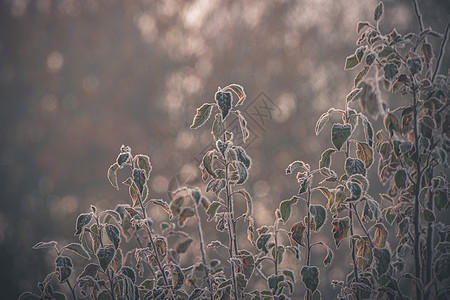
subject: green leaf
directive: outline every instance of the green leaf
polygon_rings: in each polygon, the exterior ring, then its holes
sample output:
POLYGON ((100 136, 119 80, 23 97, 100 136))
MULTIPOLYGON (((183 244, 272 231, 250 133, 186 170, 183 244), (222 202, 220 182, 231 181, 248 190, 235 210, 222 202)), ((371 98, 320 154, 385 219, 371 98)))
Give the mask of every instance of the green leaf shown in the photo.
POLYGON ((326 248, 327 254, 324 260, 323 261, 324 266, 326 267, 332 262, 333 256, 333 252, 326 244, 322 243, 321 244, 326 248))
POLYGON ((419 73, 422 69, 422 59, 421 61, 420 57, 415 57, 413 58, 409 58, 406 62, 407 65, 412 75, 419 73))
POLYGON ((147 179, 148 178, 149 178, 150 173, 152 169, 152 168, 149 157, 146 155, 138 154, 140 155, 136 155, 133 160, 134 162, 135 167, 141 169, 145 171, 147 179))
POLYGON ((251 164, 251 160, 244 149, 245 148, 243 148, 239 146, 236 146, 232 148, 235 150, 237 160, 243 163, 247 169, 250 168, 251 164))
POLYGON ((83 257, 89 260, 91 259, 90 255, 88 253, 81 244, 77 243, 70 243, 70 244, 64 247, 64 249, 66 249, 70 250, 74 252, 82 257, 83 257))
POLYGON ((212 130, 211 132, 215 141, 219 140, 226 130, 225 125, 222 119, 222 115, 219 113, 218 112, 215 116, 215 119, 212 126, 212 130))
POLYGON ((73 270, 73 266, 72 261, 69 257, 62 256, 58 256, 55 261, 56 266, 56 270, 57 270, 59 274, 60 282, 61 283, 65 282, 70 276, 73 270))
POLYGON ((144 187, 147 181, 146 174, 144 170, 140 169, 134 169, 133 172, 133 181, 136 185, 141 196, 143 193, 144 187))
POLYGON ((209 103, 204 103, 201 107, 197 109, 197 112, 195 116, 192 124, 189 128, 194 129, 198 128, 204 124, 210 117, 212 109, 212 105, 214 105, 209 103))
POLYGON ((346 59, 345 65, 345 69, 351 69, 358 65, 359 63, 358 59, 356 55, 357 54, 353 54, 349 56, 346 59))
POLYGON ((368 168, 372 165, 373 161, 373 149, 366 143, 356 142, 356 148, 357 148, 356 152, 358 159, 359 159, 364 162, 365 168, 368 168))
POLYGON ((448 202, 448 196, 446 191, 438 189, 434 193, 434 201, 436 208, 440 211, 441 211, 447 208, 448 202))
POLYGON ((336 149, 330 148, 329 148, 322 153, 321 158, 319 164, 319 168, 325 168, 323 167, 330 168, 331 162, 331 158, 332 154, 336 152, 336 149))
POLYGON ((356 88, 354 89, 347 95, 346 100, 348 102, 350 102, 356 99, 359 94, 361 93, 362 89, 360 88, 356 88))
POLYGON ((125 266, 121 269, 121 273, 130 279, 134 284, 136 281, 136 275, 135 271, 131 268, 127 266, 125 266))
POLYGON ((229 113, 232 106, 232 94, 229 92, 217 91, 215 95, 215 100, 218 106, 220 111, 221 111, 223 120, 227 117, 229 113))
POLYGON ((384 69, 385 78, 388 80, 389 80, 393 79, 398 72, 398 66, 392 63, 389 63, 385 65, 383 69, 384 69))
POLYGON ((232 90, 238 97, 238 100, 235 106, 237 106, 242 105, 245 99, 246 99, 246 95, 242 86, 237 84, 231 84, 229 85, 222 90, 226 90, 228 89, 232 90))
POLYGON ((331 136, 333 145, 335 146, 337 150, 340 150, 342 146, 349 137, 351 134, 351 129, 352 129, 350 124, 334 124, 332 128, 332 134, 331 136))
POLYGON ((406 175, 407 177, 405 170, 401 169, 397 171, 394 176, 395 186, 396 184, 397 188, 401 189, 406 187, 406 175))
POLYGON ((47 242, 39 242, 32 247, 32 249, 38 249, 49 248, 53 247, 58 244, 57 243, 56 241, 51 241, 47 242))
POLYGON ((319 283, 319 271, 317 267, 313 266, 306 266, 302 267, 301 272, 302 280, 305 285, 305 286, 309 291, 313 292, 316 290, 319 283))
POLYGON ((310 212, 311 214, 314 218, 314 222, 315 226, 314 226, 313 230, 318 231, 319 231, 322 226, 324 225, 326 218, 326 212, 325 208, 321 205, 310 205, 310 212))
POLYGON ((110 246, 106 246, 99 249, 97 253, 97 257, 100 265, 104 272, 107 268, 114 257, 115 255, 115 251, 114 247, 110 246))
MULTIPOLYGON (((361 70, 355 78, 354 81, 354 85, 355 87, 364 79, 367 74, 369 70, 369 69, 368 65, 361 70)), ((355 99, 359 95, 359 91, 351 100, 346 100, 349 102, 355 99)), ((369 54, 366 58, 366 62, 367 62, 367 58, 371 56, 369 54)), ((360 91, 362 90, 361 88, 360 91)))
POLYGON ((278 287, 279 283, 283 282, 284 280, 284 275, 271 275, 268 279, 268 285, 270 289, 271 289, 273 294, 276 294, 278 287))
POLYGON ((116 250, 119 246, 120 242, 120 232, 118 228, 114 225, 108 224, 106 224, 105 229, 108 237, 113 244, 116 250))
POLYGON ((226 142, 224 142, 220 140, 219 139, 216 143, 216 146, 218 150, 219 150, 223 157, 226 157, 226 154, 228 149, 231 145, 232 143, 228 141, 226 142))
POLYGON ((77 219, 76 224, 76 229, 75 236, 78 236, 82 231, 85 226, 88 225, 92 218, 92 214, 90 213, 86 213, 84 214, 80 214, 77 219))
POLYGON ((375 21, 379 21, 381 17, 383 14, 383 4, 380 0, 380 2, 377 6, 374 12, 374 19, 375 21))
POLYGON ((391 47, 387 46, 386 46, 382 49, 383 50, 379 52, 378 55, 379 58, 384 58, 388 56, 393 53, 393 49, 391 47))
POLYGON ((209 217, 208 216, 208 221, 210 221, 214 218, 218 208, 222 205, 221 203, 217 201, 213 201, 209 206, 206 212, 206 213, 209 217))
POLYGON ((291 232, 291 237, 297 244, 302 245, 303 245, 302 238, 303 238, 303 234, 306 228, 303 224, 303 222, 301 221, 297 223, 296 223, 292 226, 290 230, 291 232))
POLYGON ((293 281, 291 282, 295 282, 295 279, 293 271, 289 270, 290 269, 286 269, 282 271, 283 274, 288 277, 293 281))
POLYGON ((366 64, 370 66, 371 65, 372 65, 375 60, 376 56, 375 58, 375 54, 368 54, 366 57, 366 64))
POLYGON ((280 206, 281 217, 284 223, 286 223, 288 220, 291 214, 291 209, 292 205, 296 204, 299 198, 295 196, 294 196, 289 199, 281 202, 279 208, 280 206))
POLYGON ((119 247, 119 249, 117 249, 113 260, 112 259, 111 265, 112 269, 117 273, 122 268, 123 262, 123 258, 122 251, 119 247))
POLYGON ((263 234, 259 236, 256 242, 256 245, 259 250, 263 250, 266 253, 268 253, 268 248, 267 250, 266 245, 271 236, 271 234, 263 234))
POLYGON ((368 117, 363 116, 362 118, 362 122, 364 130, 365 136, 366 141, 370 147, 373 147, 373 129, 372 125, 368 119, 366 118, 368 117))
POLYGON ((376 228, 374 235, 373 240, 372 240, 376 248, 380 248, 380 249, 385 247, 387 238, 388 238, 388 232, 384 225, 382 223, 378 223, 373 226, 376 228))
POLYGON ((107 177, 112 186, 119 190, 119 187, 117 181, 117 170, 119 169, 119 165, 116 163, 114 163, 114 164, 110 166, 107 173, 107 177))
POLYGON ((445 253, 440 256, 436 261, 434 266, 436 278, 441 282, 446 279, 450 278, 450 253, 445 253))
POLYGON ((172 283, 173 289, 177 290, 181 288, 185 280, 185 277, 183 272, 179 266, 177 265, 173 265, 173 269, 171 271, 172 283))
MULTIPOLYGON (((105 210, 104 212, 105 214, 110 216, 114 218, 117 222, 118 224, 122 225, 122 219, 119 213, 113 210, 105 210)), ((106 218, 105 219, 106 221, 106 218)))
POLYGON ((203 157, 202 161, 203 165, 208 173, 209 174, 215 178, 216 178, 216 173, 215 173, 213 168, 214 158, 214 154, 215 150, 210 150, 212 151, 208 151, 203 157))
POLYGON ((388 249, 383 248, 383 249, 374 248, 372 249, 373 253, 374 258, 375 256, 376 262, 376 270, 378 274, 378 276, 380 276, 388 271, 390 263, 390 253, 388 249))
POLYGON ((116 161, 117 165, 118 163, 119 168, 122 168, 123 165, 128 162, 131 156, 129 152, 124 152, 126 153, 120 153, 117 158, 116 161))
POLYGON ((239 179, 236 184, 242 184, 247 180, 248 176, 248 171, 244 164, 240 162, 236 162, 236 167, 239 177, 239 179))
POLYGON ((349 218, 350 217, 345 217, 343 218, 337 218, 332 221, 333 228, 332 230, 335 241, 336 247, 338 248, 343 239, 346 238, 350 227, 349 218))
POLYGON ((348 189, 350 193, 350 197, 346 199, 346 201, 351 202, 355 202, 361 199, 362 193, 362 188, 360 184, 355 181, 347 181, 346 186, 348 189))
POLYGON ((363 161, 359 159, 355 159, 350 157, 348 157, 345 162, 345 170, 347 175, 350 176, 354 175, 355 174, 360 174, 364 176, 366 176, 366 169, 365 165, 363 161))
POLYGON ((318 120, 315 127, 315 133, 317 136, 324 126, 328 121, 333 113, 334 113, 334 109, 332 108, 330 108, 327 112, 323 113, 318 120))
POLYGON ((249 132, 247 128, 247 121, 239 110, 234 111, 234 112, 238 118, 240 128, 243 140, 244 144, 249 136, 249 132))
POLYGON ((286 172, 287 175, 292 174, 293 171, 298 168, 302 168, 309 172, 310 168, 309 164, 305 163, 302 161, 294 161, 287 167, 286 172))

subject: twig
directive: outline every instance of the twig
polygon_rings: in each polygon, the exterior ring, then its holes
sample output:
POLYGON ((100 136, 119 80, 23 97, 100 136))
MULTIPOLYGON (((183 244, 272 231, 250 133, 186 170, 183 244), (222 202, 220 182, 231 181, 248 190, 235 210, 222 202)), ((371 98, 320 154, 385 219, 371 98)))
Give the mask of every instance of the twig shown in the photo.
POLYGON ((450 17, 449 15, 449 19, 445 29, 444 38, 441 44, 441 46, 437 62, 435 70, 431 79, 432 83, 434 83, 435 78, 440 68, 442 60, 442 58, 445 52, 445 47, 448 39, 448 35, 450 26, 450 17))

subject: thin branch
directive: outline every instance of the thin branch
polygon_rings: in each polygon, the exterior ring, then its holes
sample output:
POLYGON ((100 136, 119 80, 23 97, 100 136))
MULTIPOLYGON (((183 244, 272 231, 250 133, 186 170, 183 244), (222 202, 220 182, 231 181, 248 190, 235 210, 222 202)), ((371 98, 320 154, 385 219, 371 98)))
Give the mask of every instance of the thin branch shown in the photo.
POLYGON ((435 78, 440 68, 442 60, 442 58, 445 52, 445 47, 448 40, 449 31, 450 27, 450 16, 447 24, 446 27, 443 41, 442 41, 438 59, 437 62, 435 70, 431 79, 432 83, 434 83, 435 78))
POLYGON ((417 17, 419 24, 419 28, 421 32, 424 30, 423 20, 422 18, 422 14, 420 12, 418 5, 417 0, 413 0, 414 7, 415 13, 417 17))

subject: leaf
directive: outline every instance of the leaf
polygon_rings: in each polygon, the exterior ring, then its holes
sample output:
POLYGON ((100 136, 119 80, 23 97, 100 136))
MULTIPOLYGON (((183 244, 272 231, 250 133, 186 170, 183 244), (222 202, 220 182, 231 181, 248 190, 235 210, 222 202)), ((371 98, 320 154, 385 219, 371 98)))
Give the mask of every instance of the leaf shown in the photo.
POLYGON ((276 293, 278 289, 278 285, 282 282, 284 281, 284 275, 271 275, 268 279, 268 286, 272 291, 273 294, 277 294, 276 293))
POLYGON ((61 283, 65 282, 70 276, 73 270, 73 266, 72 261, 69 257, 62 256, 58 256, 55 261, 56 267, 57 270, 59 274, 60 282, 61 283))
POLYGON ((423 214, 424 218, 425 221, 430 223, 435 222, 436 218, 433 212, 434 211, 432 211, 428 209, 424 208, 423 210, 423 214))
POLYGON ((319 133, 330 118, 334 111, 333 107, 332 109, 331 107, 327 112, 323 113, 318 120, 315 127, 315 134, 318 135, 319 133))
POLYGON ((120 242, 120 232, 118 228, 114 225, 108 224, 106 224, 105 229, 108 237, 113 244, 116 250, 119 246, 120 242))
POLYGON ((215 119, 213 123, 212 130, 211 132, 215 141, 219 140, 225 132, 226 130, 225 125, 223 121, 222 116, 219 112, 215 115, 215 119))
POLYGON ((248 176, 248 171, 244 164, 240 162, 237 162, 236 165, 237 170, 239 177, 239 179, 236 184, 242 184, 247 180, 248 176))
POLYGON ((104 272, 107 268, 111 262, 115 255, 115 251, 114 247, 110 246, 106 246, 99 249, 97 253, 97 257, 100 265, 104 272))
POLYGON ((380 2, 375 9, 374 14, 374 19, 375 21, 379 21, 381 17, 383 14, 383 4, 380 0, 380 2))
POLYGON ((39 242, 32 247, 32 249, 38 249, 49 248, 53 247, 58 244, 57 243, 56 241, 51 241, 47 242, 39 242))
POLYGON ((321 158, 319 162, 319 168, 330 168, 331 162, 332 161, 331 158, 332 154, 336 152, 336 149, 330 148, 329 148, 322 153, 321 158))
POLYGON ((117 165, 118 163, 119 168, 122 168, 123 165, 128 162, 131 156, 129 152, 124 152, 126 153, 120 153, 117 158, 116 161, 117 165))
POLYGON ((332 134, 331 136, 333 145, 335 146, 337 150, 340 150, 342 146, 351 134, 351 129, 352 129, 350 124, 334 124, 332 128, 332 134))
MULTIPOLYGON (((361 70, 355 78, 354 81, 354 85, 355 87, 364 79, 367 74, 369 70, 369 69, 368 65, 361 70)), ((352 100, 346 100, 349 102, 353 100, 358 96, 360 92, 358 92, 353 98, 352 100)), ((369 54, 366 58, 366 62, 367 62, 367 58, 371 56, 369 54)), ((363 89, 359 89, 360 91, 363 89)))
POLYGON ((333 252, 326 244, 322 243, 321 244, 326 248, 327 254, 324 260, 323 261, 324 266, 326 267, 332 262, 333 256, 333 252))
POLYGON ((145 171, 146 173, 146 177, 149 178, 150 173, 152 169, 152 168, 149 157, 146 155, 138 154, 140 155, 136 155, 133 160, 134 162, 135 167, 136 167, 145 171))
POLYGON ((140 169, 134 169, 133 172, 133 181, 136 185, 141 196, 142 196, 144 189, 144 187, 147 181, 146 174, 144 170, 140 169))
POLYGON ((435 270, 435 275, 437 279, 441 282, 446 279, 450 278, 450 253, 445 253, 440 256, 435 262, 434 268, 435 270))
POLYGON ((370 147, 373 147, 373 128, 371 122, 366 118, 368 117, 363 116, 362 118, 362 122, 364 130, 365 136, 366 141, 370 147))
POLYGON ((348 157, 345 162, 345 170, 347 175, 350 176, 354 175, 355 174, 360 174, 364 176, 366 175, 366 170, 365 165, 363 161, 359 159, 353 159, 355 158, 348 157))
POLYGON ((165 257, 167 253, 167 243, 164 237, 157 237, 155 240, 155 249, 154 249, 158 254, 160 259, 165 257))
POLYGON ((136 275, 135 271, 132 268, 125 266, 121 269, 121 273, 130 279, 134 284, 136 281, 136 275))
POLYGON ((297 203, 297 202, 299 198, 295 196, 294 196, 289 199, 281 202, 279 208, 280 206, 281 217, 284 223, 286 223, 288 220, 291 214, 291 206, 297 203))
POLYGON ((398 66, 392 63, 389 63, 385 65, 383 69, 384 70, 384 74, 386 79, 389 80, 393 79, 398 72, 398 66))
POLYGON ((107 172, 107 177, 112 186, 119 190, 119 187, 117 181, 117 170, 119 169, 119 165, 116 163, 114 163, 114 164, 110 166, 107 172))
POLYGON ((356 142, 356 148, 357 148, 356 152, 358 159, 359 159, 364 162, 365 167, 366 169, 370 167, 372 165, 373 161, 373 151, 372 147, 369 146, 369 144, 362 142, 356 142))
POLYGON ((291 232, 291 237, 297 244, 302 245, 303 245, 302 241, 304 230, 305 232, 306 227, 304 226, 302 221, 301 221, 297 223, 296 223, 292 226, 290 230, 291 232))
POLYGON ((435 190, 434 195, 434 201, 436 208, 440 211, 441 211, 446 208, 447 208, 448 202, 448 196, 446 191, 438 189, 439 190, 435 190))
POLYGON ((287 175, 292 174, 292 172, 296 169, 301 167, 302 168, 309 172, 310 168, 309 164, 305 163, 302 161, 294 161, 287 167, 286 172, 287 175))
POLYGON ((365 27, 366 26, 371 25, 367 22, 359 22, 357 23, 356 32, 359 33, 360 33, 361 29, 365 27))
POLYGON ((406 174, 405 170, 401 169, 397 171, 394 176, 395 186, 396 184, 397 188, 401 189, 406 187, 406 174))
POLYGON ((203 295, 205 291, 204 289, 196 288, 191 294, 189 298, 189 300, 193 300, 197 299, 203 295))
POLYGON ((40 300, 41 298, 41 297, 37 295, 30 292, 24 292, 19 296, 18 300, 40 300))
POLYGON ((220 140, 219 139, 216 143, 216 146, 219 151, 220 151, 223 157, 226 157, 226 154, 228 149, 231 145, 231 142, 227 141, 228 142, 224 142, 220 140))
POLYGON ((90 234, 92 241, 92 248, 94 253, 96 253, 100 246, 99 232, 97 224, 94 223, 90 228, 90 234))
POLYGON ((218 90, 215 95, 215 100, 218 106, 220 111, 221 111, 223 120, 227 117, 232 106, 232 94, 229 92, 225 92, 218 90))
POLYGON ((251 160, 250 158, 242 147, 238 146, 233 147, 233 148, 235 151, 237 160, 243 163, 247 169, 249 169, 251 165, 251 160))
POLYGON ((77 219, 76 224, 76 229, 75 236, 78 236, 82 231, 85 226, 88 225, 92 218, 92 214, 90 213, 86 213, 84 214, 80 214, 77 219))
POLYGON ((189 237, 188 238, 178 244, 175 249, 178 254, 181 254, 186 253, 186 252, 190 245, 193 241, 193 239, 189 237))
POLYGON ((209 217, 208 218, 208 222, 212 220, 214 217, 216 213, 218 208, 222 205, 221 203, 217 201, 213 201, 209 206, 206 212, 206 213, 209 217))
POLYGON ((319 283, 319 271, 317 267, 313 266, 306 266, 302 267, 301 272, 302 280, 305 285, 305 286, 309 291, 314 292, 316 289, 319 283))
POLYGON ((225 90, 230 89, 238 96, 238 100, 235 106, 237 106, 242 105, 245 99, 246 99, 246 95, 242 86, 237 84, 231 84, 229 85, 222 90, 225 90))
POLYGON ((114 258, 111 263, 111 267, 116 273, 121 270, 123 263, 123 257, 122 250, 119 248, 118 250, 117 248, 114 258))
POLYGON ((259 250, 263 250, 266 253, 268 253, 268 248, 267 250, 266 245, 271 236, 271 234, 263 234, 259 236, 257 240, 256 245, 259 250))
POLYGON ((246 201, 246 203, 247 209, 245 214, 243 215, 245 219, 246 219, 251 216, 253 216, 253 210, 252 199, 250 195, 245 189, 242 189, 236 192, 239 193, 243 196, 246 201))
POLYGON ((105 210, 104 213, 111 216, 116 220, 118 224, 122 225, 122 219, 119 213, 113 210, 105 210))
POLYGON ((247 128, 247 121, 239 110, 234 111, 234 112, 238 118, 240 128, 242 136, 242 137, 244 144, 249 136, 249 132, 247 128))
POLYGON ((70 244, 64 247, 64 249, 66 249, 70 250, 74 252, 82 257, 83 257, 89 260, 91 259, 90 255, 88 253, 81 244, 75 243, 70 243, 70 244))
POLYGON ((356 55, 357 54, 352 54, 346 58, 345 67, 344 69, 351 69, 358 65, 359 63, 358 59, 356 55))
POLYGON ((390 253, 388 249, 383 248, 383 249, 374 248, 372 249, 373 253, 374 258, 375 256, 376 262, 376 270, 378 274, 378 276, 380 276, 388 271, 390 263, 390 253))
POLYGON ((295 282, 295 279, 293 271, 289 270, 290 269, 286 269, 281 272, 292 280, 292 282, 295 282))
POLYGON ((194 216, 194 211, 190 208, 185 207, 180 214, 179 217, 178 223, 180 227, 182 227, 184 226, 187 219, 194 216))
POLYGON ((164 209, 164 211, 168 214, 170 219, 174 218, 173 217, 172 212, 169 206, 169 204, 161 199, 150 199, 149 202, 155 205, 159 206, 164 209))
POLYGON ((348 189, 350 193, 350 197, 345 200, 346 201, 355 202, 361 199, 362 193, 362 189, 360 184, 355 181, 347 181, 346 186, 348 189))
POLYGON ((335 241, 336 247, 338 248, 343 239, 346 238, 350 227, 349 224, 349 217, 345 217, 343 218, 337 218, 332 221, 333 228, 332 230, 335 241))
POLYGON ((359 239, 356 244, 358 249, 356 254, 357 260, 357 264, 360 270, 364 272, 368 268, 369 268, 373 260, 373 257, 371 248, 369 244, 366 240, 362 239, 359 239))
POLYGON ((376 228, 376 229, 373 240, 373 242, 376 248, 380 248, 380 249, 385 247, 387 238, 388 238, 388 232, 384 225, 382 223, 378 223, 373 226, 376 228))
POLYGON ((313 230, 318 231, 319 231, 325 222, 326 218, 326 212, 325 208, 321 205, 310 205, 310 212, 311 214, 314 218, 314 225, 315 223, 313 230))
POLYGON ((347 103, 352 101, 356 99, 359 94, 361 93, 362 89, 360 88, 356 88, 354 89, 347 95, 346 99, 347 103))
POLYGON ((204 103, 201 107, 197 109, 197 112, 195 116, 192 124, 189 128, 194 129, 198 128, 204 124, 210 117, 212 109, 212 104, 210 103, 204 103))
POLYGON ((210 175, 216 178, 216 174, 213 168, 214 158, 214 154, 215 150, 210 150, 212 151, 208 151, 203 157, 202 161, 203 165, 208 173, 210 175))
POLYGON ((171 272, 172 281, 172 285, 174 290, 177 290, 181 288, 185 280, 185 277, 183 272, 179 266, 177 265, 173 265, 171 272))

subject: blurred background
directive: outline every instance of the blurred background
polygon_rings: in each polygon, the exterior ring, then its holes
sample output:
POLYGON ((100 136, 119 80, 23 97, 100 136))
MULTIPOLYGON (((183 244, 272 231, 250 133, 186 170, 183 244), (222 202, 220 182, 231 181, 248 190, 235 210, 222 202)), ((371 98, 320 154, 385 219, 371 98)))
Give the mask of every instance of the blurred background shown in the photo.
MULTIPOLYGON (((55 240, 62 243, 77 241, 73 235, 77 214, 88 211, 91 203, 104 210, 129 201, 126 188, 117 192, 106 180, 106 171, 115 159, 122 144, 129 145, 134 153, 149 154, 153 167, 150 183, 151 196, 169 201, 168 194, 180 178, 199 178, 198 159, 211 143, 210 124, 197 130, 189 130, 196 108, 205 102, 212 102, 217 87, 237 82, 245 88, 247 99, 242 109, 248 116, 251 142, 246 149, 254 161, 246 187, 253 195, 257 226, 271 224, 274 219, 273 210, 281 202, 297 192, 296 178, 284 176, 286 165, 299 158, 317 167, 321 151, 331 145, 328 126, 319 136, 314 136, 314 126, 319 116, 331 106, 342 107, 358 70, 343 71, 345 58, 354 52, 358 35, 355 30, 357 21, 372 20, 377 0, 316 1, 230 1, 62 0, 5 0, 0 2, 0 98, 2 102, 0 143, 0 294, 3 299, 14 299, 25 290, 37 291, 37 284, 53 268, 54 254, 50 251, 30 249, 40 240, 55 240)), ((394 26, 401 35, 419 29, 410 0, 386 1, 381 30, 387 34, 394 26)), ((450 2, 438 0, 418 1, 423 13, 425 26, 443 33, 450 10, 450 2)), ((328 284, 333 279, 342 280, 350 267, 350 258, 339 253, 348 253, 344 242, 332 267, 322 269, 320 288, 327 299, 338 293, 328 284)), ((212 226, 205 226, 207 241, 227 238, 215 233, 212 226)), ((323 250, 313 254, 313 263, 322 266, 323 250)), ((301 219, 304 214, 303 205, 297 205, 293 218, 301 219)), ((441 70, 446 72, 450 65, 448 54, 444 59, 441 70)), ((167 220, 165 216, 156 210, 152 215, 158 221, 167 220)), ((207 255, 227 258, 226 254, 209 251, 207 255)), ((320 231, 325 237, 330 235, 330 224, 320 231)), ((303 296, 303 284, 297 284, 298 298, 303 296)), ((313 202, 323 203, 324 199, 317 195, 313 202)), ((377 182, 373 167, 369 175, 377 182)), ((374 120, 375 130, 380 128, 380 122, 374 120)), ((371 189, 375 193, 379 185, 373 183, 371 189)), ((386 97, 385 101, 397 101, 395 97, 386 97)), ((244 233, 240 243, 246 246, 244 233)), ((299 269, 304 262, 296 262, 299 269)), ((334 250, 333 241, 327 241, 334 250)), ((190 220, 187 227, 195 224, 190 220)))

